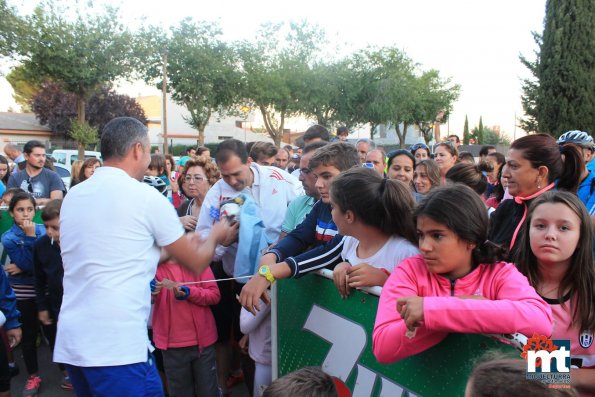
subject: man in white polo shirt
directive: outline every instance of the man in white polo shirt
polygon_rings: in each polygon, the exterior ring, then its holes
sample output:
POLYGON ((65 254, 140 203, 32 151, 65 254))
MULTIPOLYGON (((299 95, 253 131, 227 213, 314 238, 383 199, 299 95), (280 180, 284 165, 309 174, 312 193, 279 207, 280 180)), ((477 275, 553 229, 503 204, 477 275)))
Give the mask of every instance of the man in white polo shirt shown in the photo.
POLYGON ((151 355, 152 347, 147 336, 147 324, 150 308, 150 282, 154 276, 160 256, 160 247, 188 268, 200 272, 208 266, 217 245, 234 239, 238 229, 225 223, 217 223, 208 238, 199 245, 184 236, 184 231, 175 210, 164 196, 148 185, 140 182, 150 162, 150 146, 147 130, 137 119, 122 117, 111 120, 104 128, 101 140, 101 150, 105 165, 97 170, 92 178, 74 187, 64 201, 61 212, 61 245, 64 268, 64 294, 53 361, 66 364, 70 379, 78 396, 163 396, 162 386, 151 355))

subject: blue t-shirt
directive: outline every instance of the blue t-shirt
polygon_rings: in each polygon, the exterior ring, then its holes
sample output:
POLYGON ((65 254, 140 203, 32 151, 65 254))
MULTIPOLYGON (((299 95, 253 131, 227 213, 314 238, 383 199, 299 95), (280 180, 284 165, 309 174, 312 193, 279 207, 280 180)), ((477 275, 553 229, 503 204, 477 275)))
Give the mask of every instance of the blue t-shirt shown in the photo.
POLYGON ((581 201, 585 204, 586 208, 590 215, 595 215, 595 172, 591 171, 585 179, 581 183, 577 192, 577 195, 581 201))

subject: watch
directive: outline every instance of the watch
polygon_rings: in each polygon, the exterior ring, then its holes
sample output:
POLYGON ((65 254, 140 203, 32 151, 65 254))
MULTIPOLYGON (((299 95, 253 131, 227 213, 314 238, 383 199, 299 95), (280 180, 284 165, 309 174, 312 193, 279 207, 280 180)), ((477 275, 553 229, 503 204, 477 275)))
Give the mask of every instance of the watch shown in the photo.
POLYGON ((271 272, 269 266, 265 265, 264 265, 260 267, 258 271, 258 274, 262 276, 272 285, 276 280, 272 273, 271 272))

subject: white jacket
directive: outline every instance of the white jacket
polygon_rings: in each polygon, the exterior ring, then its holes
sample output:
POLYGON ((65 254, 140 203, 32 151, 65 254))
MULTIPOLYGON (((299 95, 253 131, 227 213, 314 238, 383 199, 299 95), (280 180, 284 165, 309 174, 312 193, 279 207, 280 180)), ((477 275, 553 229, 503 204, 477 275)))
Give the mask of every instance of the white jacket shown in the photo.
MULTIPOLYGON (((268 241, 274 242, 278 239, 288 204, 296 197, 304 194, 303 187, 300 181, 285 171, 275 167, 261 166, 253 162, 250 167, 254 177, 253 185, 241 191, 236 191, 222 179, 216 182, 208 191, 203 202, 197 223, 196 232, 204 238, 208 236, 219 210, 220 203, 235 197, 242 193, 251 195, 260 208, 262 219, 265 226, 265 231, 268 241)), ((235 260, 236 244, 226 247, 218 246, 214 260, 222 259, 223 267, 227 274, 232 275, 235 260)))

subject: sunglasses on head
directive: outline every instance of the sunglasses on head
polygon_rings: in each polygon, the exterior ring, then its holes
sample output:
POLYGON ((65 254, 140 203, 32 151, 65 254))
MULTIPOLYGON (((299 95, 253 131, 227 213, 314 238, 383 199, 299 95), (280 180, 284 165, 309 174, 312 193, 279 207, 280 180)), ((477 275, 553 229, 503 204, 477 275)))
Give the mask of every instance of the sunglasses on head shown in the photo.
POLYGON ((429 148, 426 144, 422 143, 418 143, 413 145, 410 147, 410 150, 414 152, 415 151, 419 149, 429 149, 429 148))

